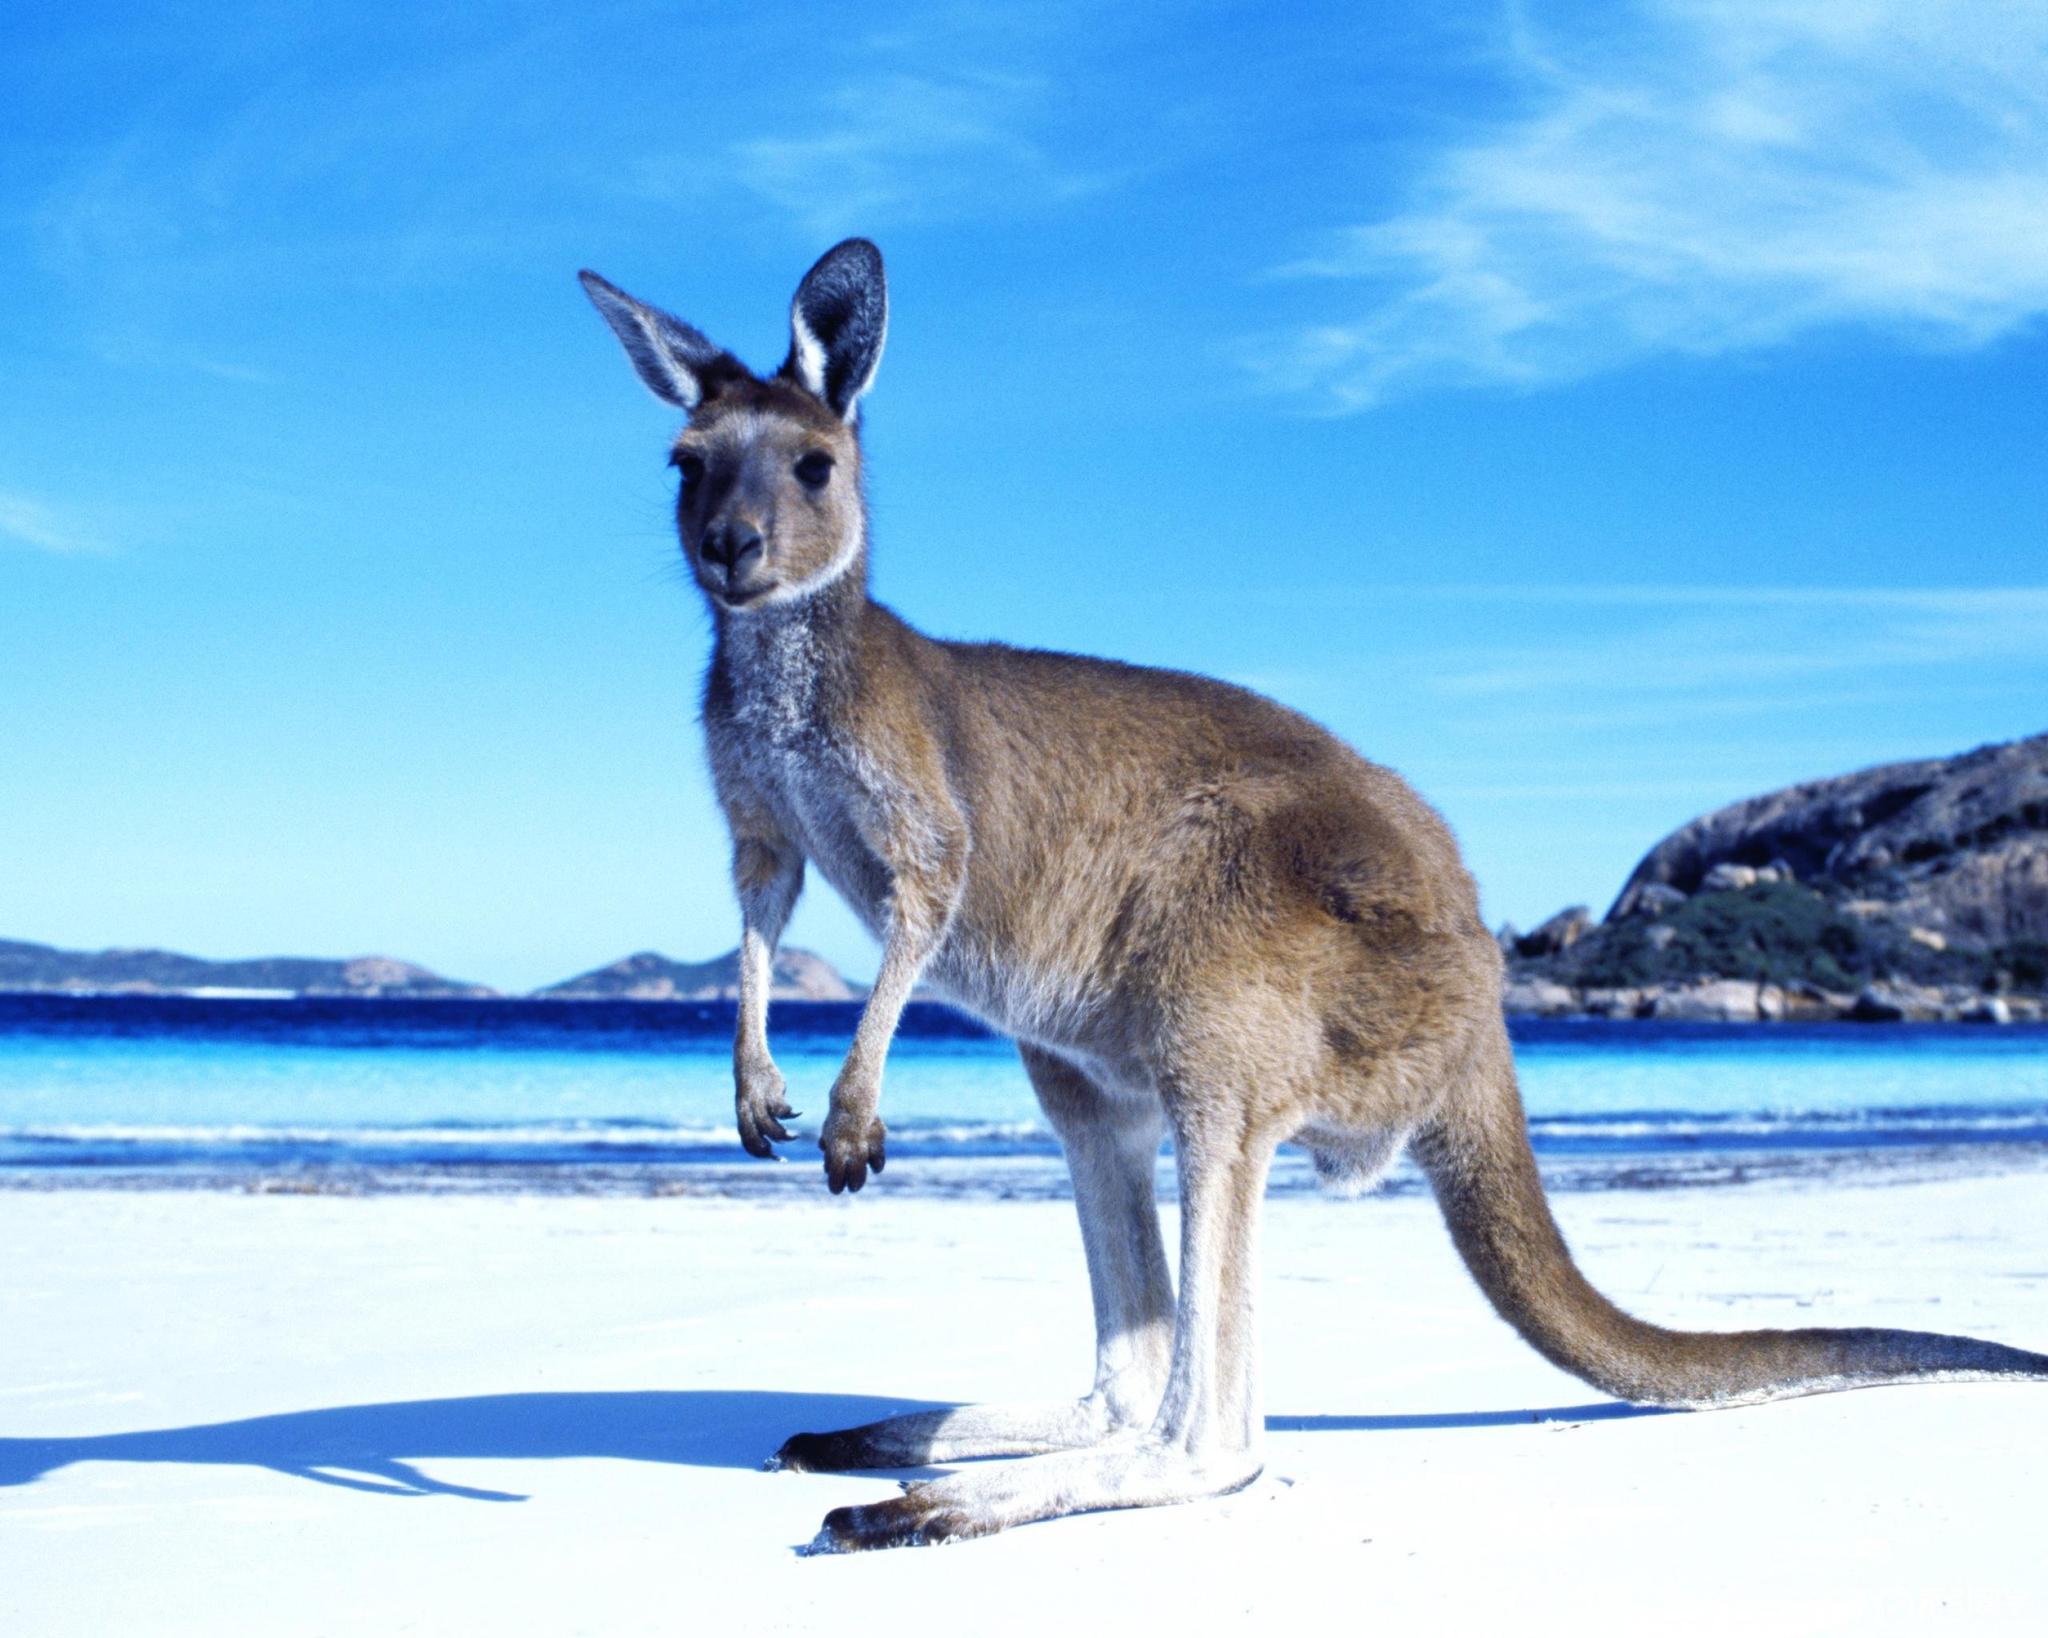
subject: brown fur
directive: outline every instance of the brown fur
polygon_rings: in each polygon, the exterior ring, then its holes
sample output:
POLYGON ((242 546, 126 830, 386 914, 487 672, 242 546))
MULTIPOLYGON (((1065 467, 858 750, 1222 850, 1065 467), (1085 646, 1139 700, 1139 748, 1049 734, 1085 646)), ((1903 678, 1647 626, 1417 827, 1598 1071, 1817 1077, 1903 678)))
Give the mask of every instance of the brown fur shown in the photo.
POLYGON ((1031 1078, 1072 1162, 1097 1305, 1097 1386, 1076 1405, 968 1408, 791 1440, 779 1465, 844 1467, 1058 1450, 1002 1479, 964 1474, 828 1520, 823 1546, 872 1546, 969 1534, 1084 1507, 1143 1505, 1235 1489, 1259 1471, 1253 1241, 1267 1164, 1279 1141, 1305 1141, 1331 1177, 1362 1182, 1412 1138, 1471 1271, 1501 1313, 1547 1358, 1622 1397, 1674 1404, 1725 1403, 1919 1377, 2048 1375, 2048 1358, 1973 1340, 1871 1330, 1678 1334, 1629 1318, 1586 1284, 1555 1228, 1530 1154, 1500 1002, 1501 962, 1448 828, 1400 779, 1275 702, 1217 681, 1088 658, 926 638, 868 597, 858 435, 845 418, 803 389, 795 349, 782 377, 715 382, 677 444, 706 465, 677 508, 682 545, 712 606, 717 637, 702 712, 745 922, 735 1096, 743 1142, 758 1155, 787 1139, 789 1111, 764 1038, 766 963, 809 864, 823 873, 885 943, 881 972, 819 1137, 832 1190, 857 1189, 887 1161, 878 1098, 888 1039, 919 977, 1021 1042, 1031 1078), (1173 1135, 1183 1203, 1182 1282, 1174 1323, 1151 1195, 1151 1161, 1162 1123, 1173 1135), (761 532, 763 549, 742 580, 705 553, 736 526, 761 532), (824 491, 802 484, 793 464, 812 449, 836 463, 824 491))

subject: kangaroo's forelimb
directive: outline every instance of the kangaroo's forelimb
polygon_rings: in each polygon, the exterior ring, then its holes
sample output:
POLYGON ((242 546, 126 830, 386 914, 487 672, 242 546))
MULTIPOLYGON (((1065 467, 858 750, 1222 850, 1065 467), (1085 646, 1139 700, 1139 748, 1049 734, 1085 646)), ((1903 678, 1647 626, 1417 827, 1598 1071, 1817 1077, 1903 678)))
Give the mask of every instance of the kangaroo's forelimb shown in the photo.
POLYGON ((831 1192, 860 1191, 870 1170, 879 1173, 885 1166, 884 1127, 878 1113, 883 1065, 903 1010, 918 979, 952 922, 967 876, 969 827, 952 799, 939 748, 921 723, 892 724, 878 732, 893 743, 879 765, 886 773, 856 772, 856 799, 848 805, 859 839, 886 872, 884 954, 846 1059, 832 1088, 828 1115, 819 1139, 831 1192))
POLYGON ((781 830, 766 807, 727 787, 720 792, 733 842, 732 876, 743 916, 738 965, 739 998, 733 1053, 736 1118, 743 1148, 757 1158, 771 1157, 773 1143, 790 1141, 793 1135, 782 1123, 797 1116, 788 1104, 784 1080, 769 1054, 767 1012, 774 957, 782 932, 804 885, 803 853, 781 830))

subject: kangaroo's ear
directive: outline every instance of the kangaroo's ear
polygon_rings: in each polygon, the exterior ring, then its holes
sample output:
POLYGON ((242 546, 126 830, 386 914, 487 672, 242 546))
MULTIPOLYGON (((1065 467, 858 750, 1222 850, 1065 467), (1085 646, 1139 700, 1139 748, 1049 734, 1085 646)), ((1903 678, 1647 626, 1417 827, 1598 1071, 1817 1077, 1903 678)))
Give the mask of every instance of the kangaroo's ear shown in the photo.
POLYGON ((791 312, 792 348, 782 372, 817 397, 848 423, 855 419, 859 399, 871 383, 882 353, 887 327, 887 299, 882 257, 875 245, 864 239, 848 239, 827 252, 804 277, 793 299, 791 312))
POLYGON ((588 296, 619 339, 643 382, 660 398, 689 412, 729 381, 746 373, 743 365, 693 327, 660 310, 641 303, 590 270, 577 275, 588 296))

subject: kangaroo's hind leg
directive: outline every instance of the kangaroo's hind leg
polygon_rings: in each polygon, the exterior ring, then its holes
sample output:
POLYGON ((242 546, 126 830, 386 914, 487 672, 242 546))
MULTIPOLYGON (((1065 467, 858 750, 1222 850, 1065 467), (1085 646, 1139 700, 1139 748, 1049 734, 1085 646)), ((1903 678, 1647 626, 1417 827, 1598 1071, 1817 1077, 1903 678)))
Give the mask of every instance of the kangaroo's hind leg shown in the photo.
POLYGON ((1263 1190, 1277 1134, 1258 1130, 1246 1112, 1225 1099, 1174 1114, 1182 1209, 1181 1277, 1168 1382, 1157 1415, 1144 1432, 1014 1463, 948 1474, 877 1503, 836 1509, 828 1515, 813 1551, 841 1551, 929 1543, 984 1535, 1015 1524, 1097 1509, 1154 1506, 1228 1493, 1254 1481, 1264 1462, 1253 1316, 1257 1227, 1263 1190))
POLYGON ((769 1464, 788 1469, 831 1471, 1043 1453, 1090 1446, 1122 1430, 1148 1425, 1159 1406, 1167 1378, 1173 1330, 1173 1299, 1154 1195, 1153 1172, 1164 1124, 1157 1103, 1121 1101, 1065 1061, 1029 1046, 1020 1049, 1035 1090, 1064 1147, 1073 1180, 1093 1299, 1097 1336, 1094 1386, 1079 1400, 978 1406, 914 1413, 835 1433, 795 1435, 769 1464))

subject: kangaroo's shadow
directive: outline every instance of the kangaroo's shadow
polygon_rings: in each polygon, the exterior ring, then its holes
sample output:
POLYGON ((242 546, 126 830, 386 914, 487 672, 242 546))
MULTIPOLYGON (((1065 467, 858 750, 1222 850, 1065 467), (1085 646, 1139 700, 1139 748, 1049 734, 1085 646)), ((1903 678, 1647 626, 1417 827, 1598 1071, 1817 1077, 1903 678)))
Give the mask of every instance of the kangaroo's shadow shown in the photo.
POLYGON ((0 1439, 0 1486, 23 1485, 77 1461, 253 1466, 332 1485, 393 1496, 449 1495, 489 1501, 524 1501, 524 1496, 436 1480, 413 1464, 419 1458, 605 1458, 714 1467, 759 1467, 790 1433, 843 1427, 934 1406, 930 1402, 861 1396, 764 1391, 618 1391, 508 1394, 324 1408, 188 1427, 70 1438, 0 1439))
POLYGON ((1681 1413, 1666 1407, 1632 1404, 1619 1401, 1604 1401, 1581 1405, 1490 1411, 1387 1414, 1270 1416, 1265 1422, 1269 1432, 1411 1431, 1482 1428, 1624 1420, 1681 1413))
MULTIPOLYGON (((836 1429, 937 1406, 930 1401, 768 1391, 615 1391, 510 1394, 332 1407, 179 1428, 80 1437, 0 1440, 0 1487, 25 1485, 53 1471, 80 1461, 253 1466, 329 1485, 390 1496, 449 1495, 484 1501, 519 1501, 523 1495, 437 1480, 414 1465, 418 1459, 513 1459, 602 1458, 716 1467, 756 1468, 792 1432, 836 1429)), ((1538 1422, 1589 1421, 1661 1414, 1649 1408, 1605 1403, 1580 1406, 1483 1412, 1391 1415, 1274 1416, 1267 1427, 1284 1432, 1377 1431, 1515 1426, 1538 1422)))

